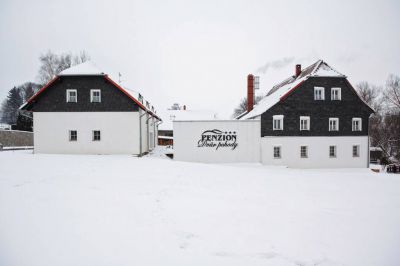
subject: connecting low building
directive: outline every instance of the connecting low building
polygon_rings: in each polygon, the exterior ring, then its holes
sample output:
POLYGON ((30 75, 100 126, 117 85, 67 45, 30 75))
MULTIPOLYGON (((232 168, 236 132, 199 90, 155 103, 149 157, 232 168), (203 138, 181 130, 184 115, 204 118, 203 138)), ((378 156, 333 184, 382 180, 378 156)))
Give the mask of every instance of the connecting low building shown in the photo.
POLYGON ((163 146, 173 146, 173 121, 193 121, 210 120, 214 120, 218 119, 218 114, 211 110, 199 110, 187 108, 187 105, 180 106, 176 102, 171 108, 159 114, 163 120, 158 129, 158 145, 163 146))
POLYGON ((20 109, 33 112, 34 153, 88 154, 128 154, 141 155, 150 151, 156 146, 157 140, 158 125, 161 121, 153 106, 138 93, 125 87, 97 68, 94 64, 89 61, 65 70, 56 76, 27 101, 20 109))
POLYGON ((238 120, 190 122, 179 121, 174 123, 174 143, 175 155, 176 160, 207 162, 259 162, 269 165, 279 165, 300 168, 369 167, 369 137, 368 133, 369 117, 375 111, 364 102, 344 75, 333 68, 320 59, 316 62, 303 70, 300 65, 296 65, 294 75, 274 86, 257 105, 253 106, 254 98, 254 83, 255 79, 253 75, 248 75, 248 102, 247 111, 238 117, 238 120))

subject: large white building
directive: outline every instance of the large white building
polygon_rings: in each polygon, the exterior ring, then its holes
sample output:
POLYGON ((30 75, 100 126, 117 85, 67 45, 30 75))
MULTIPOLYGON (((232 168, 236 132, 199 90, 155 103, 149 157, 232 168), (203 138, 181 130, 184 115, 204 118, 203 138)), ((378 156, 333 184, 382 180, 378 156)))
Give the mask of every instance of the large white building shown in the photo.
POLYGON ((90 62, 85 63, 72 67, 63 71, 42 88, 21 107, 21 109, 33 112, 34 153, 52 153, 93 154, 128 154, 141 155, 150 151, 156 146, 157 141, 158 124, 162 121, 156 114, 154 108, 138 93, 128 89, 113 80, 90 62))
POLYGON ((207 162, 259 162, 269 165, 278 165, 301 168, 369 167, 369 139, 368 130, 369 118, 373 111, 359 96, 356 91, 348 81, 346 76, 335 70, 324 61, 320 60, 310 66, 302 70, 300 65, 296 65, 295 75, 291 76, 272 88, 260 102, 253 109, 254 95, 254 76, 248 75, 248 102, 247 111, 240 116, 237 121, 203 122, 199 123, 191 122, 176 122, 174 126, 174 143, 175 155, 176 160, 207 162), (254 123, 244 123, 250 120, 254 123))

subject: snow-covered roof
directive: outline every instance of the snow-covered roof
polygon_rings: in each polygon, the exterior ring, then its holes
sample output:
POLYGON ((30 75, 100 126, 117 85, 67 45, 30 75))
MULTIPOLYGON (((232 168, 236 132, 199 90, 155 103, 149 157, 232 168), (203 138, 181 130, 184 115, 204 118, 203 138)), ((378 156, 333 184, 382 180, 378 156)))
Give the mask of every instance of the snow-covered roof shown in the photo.
POLYGON ((173 130, 173 122, 174 120, 178 121, 205 120, 214 120, 218 119, 218 117, 217 113, 209 110, 165 110, 167 111, 161 113, 160 115, 163 121, 164 122, 159 125, 159 130, 173 130))
POLYGON ((173 137, 171 136, 160 136, 159 134, 158 139, 174 140, 173 139, 173 137))
POLYGON ((86 62, 76 65, 64 70, 58 74, 60 75, 58 76, 77 75, 104 75, 104 72, 99 69, 94 63, 90 61, 86 61, 86 62))
POLYGON ((253 110, 248 113, 239 119, 250 119, 258 116, 265 112, 277 103, 288 94, 298 86, 304 81, 310 77, 347 77, 328 65, 327 63, 322 60, 318 60, 318 61, 301 71, 300 75, 298 77, 292 76, 286 79, 280 83, 274 86, 267 94, 258 104, 254 106, 253 110))

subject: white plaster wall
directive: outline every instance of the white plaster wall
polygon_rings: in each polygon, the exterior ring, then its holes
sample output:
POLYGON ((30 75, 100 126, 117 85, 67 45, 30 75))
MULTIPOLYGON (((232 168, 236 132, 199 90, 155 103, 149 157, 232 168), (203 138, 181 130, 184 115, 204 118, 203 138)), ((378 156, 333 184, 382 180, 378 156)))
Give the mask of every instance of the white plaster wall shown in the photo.
POLYGON ((34 153, 90 154, 139 154, 139 119, 138 112, 35 112, 33 116, 34 128, 34 153), (69 130, 78 130, 78 140, 73 142, 69 141, 69 130), (101 141, 92 141, 92 130, 101 130, 101 141))
POLYGON ((368 136, 347 136, 345 137, 263 137, 261 140, 261 160, 263 164, 272 165, 283 165, 294 168, 359 168, 368 167, 368 136), (273 146, 281 146, 281 159, 273 159, 273 146), (300 158, 300 146, 308 146, 308 158, 300 158), (336 158, 329 158, 329 146, 336 145, 337 153, 336 158), (352 152, 352 145, 360 145, 360 157, 353 157, 352 152))
POLYGON ((142 140, 142 153, 145 153, 149 151, 148 142, 148 135, 147 126, 148 126, 146 122, 149 117, 149 114, 144 112, 143 110, 140 111, 141 117, 141 122, 142 140))
POLYGON ((183 161, 219 163, 242 162, 260 162, 260 121, 248 120, 210 120, 206 121, 173 121, 174 147, 174 159, 183 161), (233 150, 229 148, 221 148, 217 150, 215 148, 207 147, 198 147, 198 142, 203 132, 207 130, 212 130, 214 129, 218 129, 222 131, 233 131, 237 132, 237 148, 233 150))
POLYGON ((152 126, 152 122, 151 124, 152 119, 150 115, 147 123, 148 125, 147 124, 148 128, 148 137, 147 135, 148 139, 148 148, 150 152, 153 148, 151 145, 152 145, 151 139, 149 138, 151 138, 151 134, 153 131, 152 126))
POLYGON ((153 118, 155 117, 151 117, 149 120, 149 149, 152 150, 154 149, 156 145, 156 141, 155 140, 156 134, 155 127, 156 119, 153 118))

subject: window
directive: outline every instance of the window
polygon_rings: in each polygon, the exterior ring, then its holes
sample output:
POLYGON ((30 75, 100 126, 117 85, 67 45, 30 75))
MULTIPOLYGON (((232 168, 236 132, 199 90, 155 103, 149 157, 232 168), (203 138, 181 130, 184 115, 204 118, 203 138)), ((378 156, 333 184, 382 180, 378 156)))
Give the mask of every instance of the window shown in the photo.
POLYGON ((273 130, 283 130, 283 117, 285 116, 281 115, 274 115, 273 118, 273 130))
POLYGON ((93 133, 93 141, 100 141, 101 139, 101 134, 100 130, 94 130, 93 133))
POLYGON ((301 146, 300 149, 300 157, 303 158, 307 158, 308 156, 308 147, 306 146, 301 146))
POLYGON ((274 159, 278 159, 281 158, 281 147, 279 146, 274 146, 273 151, 273 153, 274 159))
POLYGON ((77 130, 70 130, 69 133, 69 141, 77 141, 77 130))
POLYGON ((322 87, 314 87, 314 100, 324 100, 325 98, 324 88, 322 87))
POLYGON ((341 88, 331 88, 331 100, 341 100, 341 88))
POLYGON ((73 89, 68 89, 67 92, 66 97, 66 101, 69 102, 77 102, 77 90, 73 89))
POLYGON ((310 130, 310 117, 308 116, 300 116, 300 130, 310 130))
POLYGON ((352 131, 361 131, 362 129, 362 119, 360 118, 353 118, 352 121, 352 131))
POLYGON ((91 102, 96 103, 100 103, 101 101, 101 91, 97 89, 94 89, 90 90, 91 95, 90 96, 91 102))
POLYGON ((335 158, 336 156, 336 146, 329 146, 329 157, 331 158, 335 158))
POLYGON ((352 149, 353 157, 358 157, 360 156, 359 153, 360 148, 359 145, 353 145, 352 149))
POLYGON ((338 131, 339 129, 339 119, 337 118, 329 118, 329 131, 338 131))

